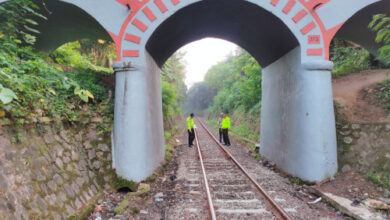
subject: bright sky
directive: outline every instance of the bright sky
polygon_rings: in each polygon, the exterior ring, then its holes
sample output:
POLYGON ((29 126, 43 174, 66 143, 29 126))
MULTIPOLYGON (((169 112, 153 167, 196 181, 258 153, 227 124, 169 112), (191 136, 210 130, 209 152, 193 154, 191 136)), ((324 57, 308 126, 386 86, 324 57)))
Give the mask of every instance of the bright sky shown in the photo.
POLYGON ((186 78, 185 82, 189 89, 195 82, 203 81, 204 77, 207 72, 209 68, 221 61, 229 54, 235 51, 237 47, 236 45, 227 41, 219 39, 213 38, 206 38, 201 40, 191 43, 181 48, 180 51, 183 51, 187 54, 183 57, 186 63, 186 78))

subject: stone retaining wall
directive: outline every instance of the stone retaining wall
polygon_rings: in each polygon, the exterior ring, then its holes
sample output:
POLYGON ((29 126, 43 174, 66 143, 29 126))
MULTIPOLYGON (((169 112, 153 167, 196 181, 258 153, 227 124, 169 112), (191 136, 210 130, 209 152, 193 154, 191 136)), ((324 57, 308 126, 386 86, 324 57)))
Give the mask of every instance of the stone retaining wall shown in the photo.
POLYGON ((98 197, 103 190, 111 188, 109 184, 113 176, 111 165, 112 158, 111 153, 111 140, 110 135, 99 135, 94 124, 89 124, 83 129, 65 129, 58 132, 54 126, 46 126, 35 129, 31 129, 27 132, 12 132, 10 127, 0 127, 0 219, 65 219, 98 197), (12 143, 21 139, 22 143, 12 143))
POLYGON ((343 172, 349 171, 351 169, 357 170, 363 173, 375 172, 384 173, 390 173, 390 124, 382 123, 353 123, 345 121, 338 123, 337 127, 338 141, 338 155, 339 169, 343 172))

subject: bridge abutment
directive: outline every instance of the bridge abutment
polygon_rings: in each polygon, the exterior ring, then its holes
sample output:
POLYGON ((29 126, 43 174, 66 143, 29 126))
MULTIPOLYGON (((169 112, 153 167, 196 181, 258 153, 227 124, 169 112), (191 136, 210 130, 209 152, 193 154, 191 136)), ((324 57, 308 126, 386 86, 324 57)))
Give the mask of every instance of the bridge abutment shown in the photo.
POLYGON ((276 163, 278 167, 292 175, 311 181, 320 181, 327 177, 333 176, 337 171, 337 149, 334 112, 331 82, 331 70, 333 66, 331 62, 322 60, 302 62, 299 55, 301 49, 298 47, 287 54, 263 70, 263 84, 261 124, 261 154, 266 158, 276 163))

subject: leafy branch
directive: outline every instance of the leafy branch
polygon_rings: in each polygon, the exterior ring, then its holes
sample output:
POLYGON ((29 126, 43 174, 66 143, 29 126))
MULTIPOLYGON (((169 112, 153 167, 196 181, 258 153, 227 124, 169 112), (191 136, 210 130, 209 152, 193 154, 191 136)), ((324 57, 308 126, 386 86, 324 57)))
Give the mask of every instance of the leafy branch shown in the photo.
POLYGON ((390 17, 389 17, 385 14, 378 14, 374 16, 373 15, 373 19, 368 26, 373 31, 377 32, 376 41, 377 43, 381 43, 385 45, 379 49, 380 57, 381 59, 388 64, 390 64, 390 17))

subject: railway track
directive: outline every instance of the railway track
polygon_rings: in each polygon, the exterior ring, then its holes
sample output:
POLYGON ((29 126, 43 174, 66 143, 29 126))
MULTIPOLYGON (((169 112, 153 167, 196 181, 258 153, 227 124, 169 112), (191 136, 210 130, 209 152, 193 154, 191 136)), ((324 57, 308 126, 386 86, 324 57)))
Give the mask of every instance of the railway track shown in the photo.
POLYGON ((263 189, 260 185, 226 149, 218 141, 203 123, 200 119, 196 119, 200 127, 196 129, 195 134, 196 138, 195 141, 201 168, 201 175, 204 183, 204 187, 206 194, 210 219, 214 220, 219 219, 271 219, 290 220, 291 218, 263 189))

